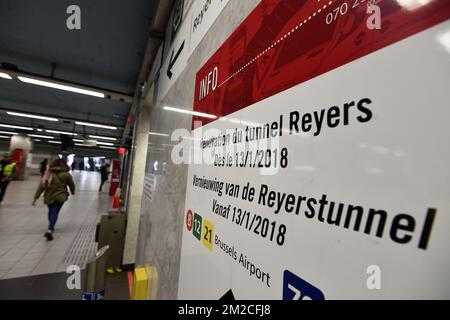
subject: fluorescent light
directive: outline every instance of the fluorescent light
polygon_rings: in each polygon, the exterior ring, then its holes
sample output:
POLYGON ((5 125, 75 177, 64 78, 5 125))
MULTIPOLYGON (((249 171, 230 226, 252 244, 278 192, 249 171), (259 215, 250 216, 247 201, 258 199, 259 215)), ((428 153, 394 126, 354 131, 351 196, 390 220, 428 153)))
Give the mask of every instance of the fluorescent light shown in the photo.
POLYGON ((73 139, 73 142, 84 143, 84 140, 78 139, 73 139))
POLYGON ((9 75, 10 74, 0 72, 0 78, 9 79, 9 80, 13 78, 9 75))
POLYGON ((181 137, 185 140, 198 141, 202 140, 199 138, 191 137, 187 136, 183 136, 181 137))
POLYGON ((0 136, 0 138, 10 139, 10 136, 0 136))
POLYGON ((14 112, 9 112, 8 110, 7 114, 15 116, 22 117, 30 118, 44 120, 57 122, 58 121, 60 121, 56 118, 48 117, 35 115, 29 114, 20 113, 14 112))
POLYGON ((229 121, 229 122, 237 124, 251 126, 256 127, 263 126, 263 124, 252 122, 247 121, 238 119, 231 118, 227 120, 229 121))
POLYGON ((38 138, 47 139, 52 139, 55 138, 51 136, 39 135, 33 134, 29 134, 30 137, 38 138))
POLYGON ((193 111, 185 110, 183 109, 166 106, 163 109, 165 110, 188 114, 196 116, 208 118, 215 119, 217 118, 217 116, 209 114, 193 111))
POLYGON ((7 134, 14 135, 18 135, 18 133, 14 132, 4 131, 0 131, 0 134, 7 134))
POLYGON ((61 144, 61 142, 59 141, 48 141, 48 143, 57 144, 61 144))
POLYGON ((116 141, 117 139, 115 138, 102 136, 90 135, 88 136, 91 138, 101 139, 105 140, 116 141))
POLYGON ((97 140, 97 145, 111 146, 115 146, 114 145, 113 143, 99 142, 97 140))
POLYGON ((149 132, 149 135, 161 136, 168 137, 170 136, 167 134, 153 132, 149 132))
POLYGON ((439 41, 442 45, 447 51, 449 54, 450 52, 450 32, 448 31, 447 31, 444 33, 439 35, 438 38, 439 41))
POLYGON ((35 139, 33 140, 36 142, 41 142, 43 140, 35 139))
POLYGON ((91 147, 80 143, 76 143, 73 145, 78 146, 87 147, 91 147))
POLYGON ((75 136, 77 136, 77 133, 73 133, 61 131, 49 130, 44 130, 49 133, 60 134, 75 136))
POLYGON ((105 97, 105 94, 98 92, 74 87, 55 83, 51 82, 34 79, 26 77, 19 76, 18 79, 23 82, 38 85, 52 88, 62 90, 78 93, 103 98, 105 97))
POLYGON ((0 124, 0 127, 5 127, 7 128, 18 129, 32 131, 33 131, 33 128, 28 127, 16 126, 14 125, 0 124))
POLYGON ((101 128, 115 130, 117 130, 117 127, 104 125, 97 124, 93 123, 83 122, 74 122, 78 125, 89 126, 101 128))
POLYGON ((433 0, 397 0, 398 4, 400 5, 408 10, 414 10, 418 8, 426 5, 432 1, 433 0))
POLYGON ((114 147, 100 146, 100 148, 104 149, 108 149, 115 150, 118 148, 114 147))

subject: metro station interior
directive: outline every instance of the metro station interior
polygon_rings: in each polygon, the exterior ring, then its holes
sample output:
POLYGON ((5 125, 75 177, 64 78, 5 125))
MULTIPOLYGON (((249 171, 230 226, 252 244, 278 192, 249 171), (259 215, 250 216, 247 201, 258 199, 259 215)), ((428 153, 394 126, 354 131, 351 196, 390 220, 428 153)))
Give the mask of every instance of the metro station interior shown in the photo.
POLYGON ((448 146, 450 110, 450 4, 449 0, 307 1, 287 0, 122 0, 30 1, 0 0, 0 300, 421 300, 450 298, 450 151, 448 146))

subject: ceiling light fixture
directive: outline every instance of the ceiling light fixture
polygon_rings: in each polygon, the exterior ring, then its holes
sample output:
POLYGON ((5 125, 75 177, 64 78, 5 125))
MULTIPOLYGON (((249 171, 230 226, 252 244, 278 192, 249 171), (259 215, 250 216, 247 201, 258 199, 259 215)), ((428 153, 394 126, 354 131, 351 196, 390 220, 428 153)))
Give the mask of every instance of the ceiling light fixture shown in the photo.
POLYGON ((4 131, 0 131, 0 134, 7 134, 14 135, 18 135, 18 133, 14 132, 4 131))
POLYGON ((56 122, 59 121, 57 118, 48 117, 44 116, 40 116, 36 115, 28 114, 13 112, 9 112, 8 110, 7 114, 14 116, 30 118, 44 120, 56 122))
POLYGON ((104 98, 106 94, 99 92, 93 91, 70 86, 59 84, 51 82, 39 80, 21 76, 19 76, 18 79, 23 82, 38 85, 52 88, 62 90, 78 93, 97 97, 104 98))
POLYGON ((439 41, 442 45, 447 51, 449 54, 450 52, 450 31, 447 30, 445 33, 438 35, 438 39, 439 41))
POLYGON ((104 149, 108 149, 115 150, 118 148, 114 147, 101 146, 98 148, 104 149))
POLYGON ((0 138, 9 139, 10 139, 10 136, 0 136, 0 138))
POLYGON ((97 140, 97 145, 110 146, 114 146, 114 144, 113 143, 99 142, 97 140))
POLYGON ((38 138, 47 139, 54 139, 54 137, 53 136, 37 135, 33 134, 29 134, 30 137, 38 138))
POLYGON ((153 132, 149 132, 149 135, 161 136, 168 137, 170 136, 167 134, 153 132))
POLYGON ((57 144, 61 144, 61 142, 59 141, 48 141, 48 143, 57 144))
POLYGON ((2 78, 6 79, 11 80, 12 78, 9 74, 1 72, 0 73, 0 78, 2 78))
POLYGON ((398 4, 407 9, 408 10, 414 10, 426 5, 432 1, 433 0, 397 0, 398 4))
POLYGON ((73 133, 61 131, 49 130, 44 130, 49 133, 59 134, 68 135, 75 136, 79 135, 77 133, 73 133))
POLYGON ((16 126, 14 125, 0 124, 0 127, 10 128, 14 129, 18 129, 30 131, 32 131, 35 129, 28 127, 16 126))
POLYGON ((164 110, 177 112, 180 113, 188 114, 201 117, 215 119, 217 118, 217 116, 209 114, 193 111, 177 108, 166 106, 164 106, 164 110))
POLYGON ((95 127, 106 129, 117 130, 117 127, 104 125, 92 123, 84 122, 80 122, 76 121, 75 123, 78 125, 86 126, 90 126, 95 127))
POLYGON ((114 141, 118 140, 115 138, 102 136, 90 135, 89 136, 90 138, 99 139, 114 141))

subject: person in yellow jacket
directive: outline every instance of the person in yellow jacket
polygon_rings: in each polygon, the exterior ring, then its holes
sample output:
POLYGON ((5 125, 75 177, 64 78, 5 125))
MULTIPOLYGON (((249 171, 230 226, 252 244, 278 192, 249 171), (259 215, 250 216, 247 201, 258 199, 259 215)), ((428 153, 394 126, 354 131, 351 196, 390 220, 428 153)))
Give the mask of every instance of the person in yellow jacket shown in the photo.
POLYGON ((10 152, 6 152, 4 153, 4 157, 0 162, 0 204, 3 200, 9 183, 14 177, 16 169, 16 164, 12 158, 11 156, 12 156, 10 152))

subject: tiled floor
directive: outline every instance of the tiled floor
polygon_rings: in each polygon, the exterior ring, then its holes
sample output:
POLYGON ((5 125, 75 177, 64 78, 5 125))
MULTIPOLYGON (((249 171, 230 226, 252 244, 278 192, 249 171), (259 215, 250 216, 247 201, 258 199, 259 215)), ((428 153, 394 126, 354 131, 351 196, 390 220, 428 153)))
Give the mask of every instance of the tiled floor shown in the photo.
POLYGON ((72 197, 64 204, 57 223, 53 241, 47 242, 43 236, 47 228, 47 208, 40 199, 37 206, 31 206, 32 199, 36 188, 39 182, 39 177, 32 176, 26 181, 15 181, 11 182, 4 200, 0 207, 0 279, 6 279, 57 272, 64 272, 68 264, 68 253, 88 250, 87 246, 95 246, 94 240, 95 226, 99 220, 99 216, 109 210, 112 201, 107 192, 109 185, 105 185, 103 194, 98 192, 98 186, 100 182, 100 174, 93 172, 80 172, 76 171, 73 174, 77 190, 76 195, 72 197), (80 241, 80 234, 84 237, 84 241, 80 241))

